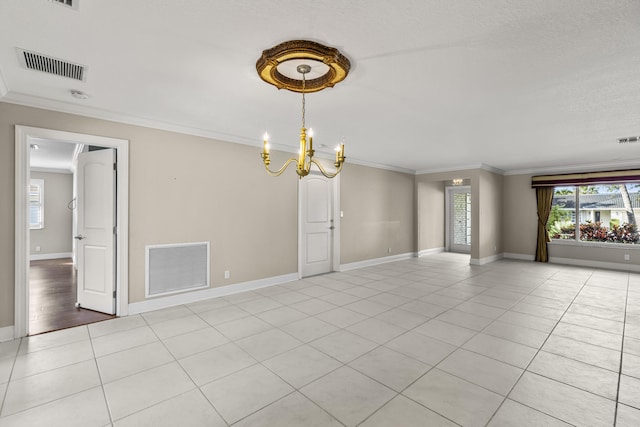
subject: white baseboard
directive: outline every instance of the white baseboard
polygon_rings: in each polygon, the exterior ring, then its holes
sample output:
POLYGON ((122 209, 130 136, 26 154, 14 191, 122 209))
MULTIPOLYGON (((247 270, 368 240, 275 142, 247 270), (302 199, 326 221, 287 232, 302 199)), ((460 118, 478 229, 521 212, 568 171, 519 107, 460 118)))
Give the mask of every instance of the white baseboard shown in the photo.
POLYGON ((435 248, 420 250, 418 253, 418 257, 421 257, 438 253, 441 253, 445 251, 445 248, 443 247, 437 247, 439 248, 435 248))
POLYGON ((640 272, 640 265, 597 261, 577 259, 556 257, 549 257, 549 263, 570 265, 588 267, 592 267, 613 270, 640 272))
POLYGON ((67 253, 59 253, 37 254, 31 254, 30 256, 30 260, 46 260, 53 259, 72 258, 73 255, 71 251, 67 253))
POLYGON ((0 342, 3 342, 13 340, 15 336, 15 328, 12 324, 12 326, 9 326, 0 328, 0 342))
POLYGON ((338 271, 347 271, 381 264, 396 261, 414 258, 418 255, 414 252, 408 253, 395 255, 379 258, 361 261, 345 264, 340 265, 338 271))
POLYGON ((234 294, 298 280, 298 273, 283 275, 230 285, 174 295, 164 297, 160 297, 128 304, 128 314, 132 315, 174 306, 191 303, 211 298, 234 294))
POLYGON ((496 254, 491 256, 477 259, 473 258, 470 259, 470 264, 473 265, 484 265, 501 259, 505 256, 501 252, 500 254, 496 254))
POLYGON ((524 254, 516 253, 504 253, 504 258, 520 260, 524 260, 531 261, 535 260, 535 255, 524 254))

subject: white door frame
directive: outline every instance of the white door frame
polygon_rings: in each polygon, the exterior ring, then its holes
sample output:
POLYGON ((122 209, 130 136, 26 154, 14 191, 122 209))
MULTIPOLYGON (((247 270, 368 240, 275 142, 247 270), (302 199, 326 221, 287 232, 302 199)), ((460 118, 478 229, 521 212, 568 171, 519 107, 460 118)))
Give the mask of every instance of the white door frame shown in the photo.
POLYGON ((128 221, 129 141, 120 139, 40 128, 16 125, 15 130, 15 263, 14 271, 15 281, 14 338, 27 336, 29 332, 29 282, 30 248, 28 218, 28 186, 30 179, 30 144, 33 139, 43 139, 76 144, 84 144, 115 148, 117 157, 117 204, 116 219, 117 223, 116 246, 116 315, 123 316, 128 315, 128 297, 129 293, 128 276, 128 221))
MULTIPOLYGON (((333 187, 332 190, 333 195, 332 206, 332 216, 334 229, 332 239, 332 248, 331 271, 339 271, 340 263, 340 175, 331 179, 333 187)), ((298 278, 302 279, 302 267, 304 258, 303 250, 304 246, 303 242, 304 234, 304 220, 302 216, 303 211, 302 206, 303 197, 301 196, 306 186, 300 185, 305 178, 299 179, 298 192, 298 278)), ((318 172, 312 171, 311 174, 321 174, 318 172)))
POLYGON ((449 252, 452 250, 451 245, 452 245, 451 240, 452 239, 451 232, 452 223, 451 222, 451 216, 452 214, 451 209, 452 193, 457 192, 462 192, 462 189, 469 193, 471 192, 471 187, 467 185, 462 186, 445 186, 445 193, 445 251, 449 252))

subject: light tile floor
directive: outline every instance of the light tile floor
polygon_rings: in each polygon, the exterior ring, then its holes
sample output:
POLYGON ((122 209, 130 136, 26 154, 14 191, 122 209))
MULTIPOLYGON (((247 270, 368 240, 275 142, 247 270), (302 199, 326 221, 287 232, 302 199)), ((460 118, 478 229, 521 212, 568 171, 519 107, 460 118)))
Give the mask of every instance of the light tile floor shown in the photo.
POLYGON ((467 256, 446 253, 321 276, 229 296, 7 342, 0 344, 0 426, 367 426, 640 426, 640 274, 508 260, 470 267, 467 256))

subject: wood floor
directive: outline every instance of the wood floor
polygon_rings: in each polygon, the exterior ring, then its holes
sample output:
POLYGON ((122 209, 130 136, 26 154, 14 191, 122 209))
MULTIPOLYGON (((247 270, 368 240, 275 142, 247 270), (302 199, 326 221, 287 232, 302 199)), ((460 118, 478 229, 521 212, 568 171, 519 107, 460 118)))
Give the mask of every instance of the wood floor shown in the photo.
POLYGON ((62 259, 31 261, 30 266, 29 279, 30 305, 29 334, 33 335, 60 329, 92 323, 113 318, 115 316, 75 307, 77 299, 76 274, 71 258, 62 259))

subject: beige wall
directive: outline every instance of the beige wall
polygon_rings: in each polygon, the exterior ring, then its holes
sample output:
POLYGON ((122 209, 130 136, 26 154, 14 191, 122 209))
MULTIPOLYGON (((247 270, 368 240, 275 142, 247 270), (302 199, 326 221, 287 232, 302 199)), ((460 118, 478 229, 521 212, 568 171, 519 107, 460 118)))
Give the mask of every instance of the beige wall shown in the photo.
POLYGON ((36 109, 0 103, 0 223, 0 327, 13 325, 14 285, 14 124, 126 139, 130 140, 130 216, 129 269, 130 303, 144 299, 144 247, 149 244, 203 241, 211 241, 211 273, 213 287, 297 272, 297 181, 294 177, 270 178, 263 170, 258 148, 187 135, 36 109), (231 270, 231 279, 224 280, 224 270, 231 270))
POLYGON ((446 246, 445 237, 445 185, 457 178, 470 181, 471 189, 472 217, 472 233, 471 258, 476 260, 493 256, 502 253, 502 196, 503 176, 481 169, 455 171, 416 175, 418 218, 418 251, 441 248, 446 246))
POLYGON ((351 164, 346 164, 341 174, 340 203, 344 216, 341 220, 341 263, 343 264, 401 254, 416 252, 414 225, 415 208, 414 203, 414 175, 351 164))
POLYGON ((595 263, 594 267, 597 267, 599 262, 621 264, 621 267, 628 265, 636 270, 640 264, 640 251, 634 248, 616 247, 612 248, 595 245, 591 246, 574 246, 557 243, 559 244, 549 243, 549 255, 552 261, 564 263, 566 259, 573 260, 592 261, 595 263), (624 259, 625 254, 629 255, 629 260, 624 259))
MULTIPOLYGON (((503 176, 484 170, 479 170, 477 176, 479 187, 477 202, 478 208, 478 254, 477 259, 490 258, 503 252, 503 186, 503 176)), ((472 253, 472 258, 475 258, 472 253)))
POLYGON ((503 241, 505 253, 523 255, 529 257, 535 257, 537 233, 537 210, 535 190, 531 188, 531 175, 508 175, 504 177, 503 194, 503 241))
POLYGON ((445 245, 445 184, 441 181, 425 181, 422 179, 417 179, 417 211, 418 223, 417 227, 418 233, 418 251, 443 248, 445 245))
POLYGON ((30 230, 30 254, 37 255, 72 253, 72 211, 67 207, 73 196, 73 175, 69 173, 47 173, 31 171, 31 179, 44 179, 44 228, 30 230), (40 252, 35 251, 37 246, 41 248, 40 252))
MULTIPOLYGON (((130 140, 129 237, 129 302, 138 302, 144 299, 144 245, 201 241, 211 241, 211 268, 212 286, 216 287, 297 272, 297 178, 293 172, 276 179, 267 175, 261 162, 259 148, 153 129, 14 105, 0 102, 0 236, 0 328, 14 324, 14 188, 15 124, 125 139, 130 140), (230 279, 224 279, 224 270, 230 270, 230 279)), ((415 251, 414 220, 414 179, 413 175, 348 164, 341 174, 342 223, 341 262, 347 263, 415 251)), ((273 161, 278 164, 286 156, 274 152, 273 161)))

